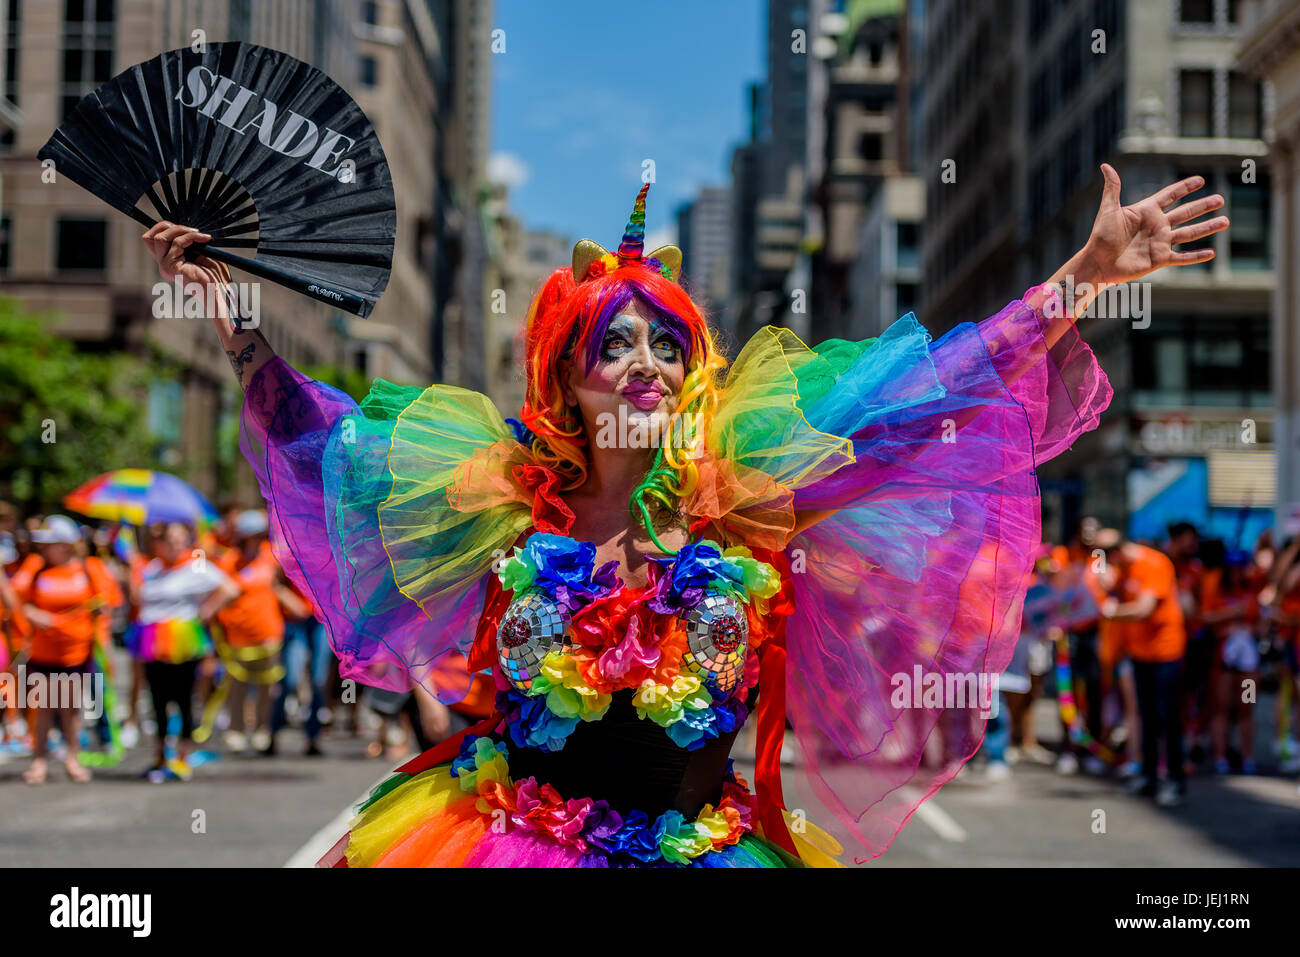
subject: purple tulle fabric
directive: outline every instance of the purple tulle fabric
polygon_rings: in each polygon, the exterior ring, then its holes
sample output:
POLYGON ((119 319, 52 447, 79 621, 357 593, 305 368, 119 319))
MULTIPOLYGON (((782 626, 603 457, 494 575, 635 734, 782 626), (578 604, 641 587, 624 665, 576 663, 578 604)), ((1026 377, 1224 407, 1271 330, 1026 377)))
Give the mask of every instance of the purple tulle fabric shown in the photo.
POLYGON ((883 852, 920 803, 952 777, 980 746, 987 718, 979 682, 1006 669, 1019 636, 1021 610, 1040 533, 1040 504, 1034 467, 1064 450, 1083 432, 1095 428, 1113 393, 1108 381, 1072 323, 1049 350, 1040 306, 1056 294, 1037 286, 980 324, 960 324, 931 345, 926 358, 893 377, 889 387, 923 399, 880 417, 866 411, 859 426, 841 402, 831 417, 807 410, 811 425, 853 439, 855 461, 796 493, 797 507, 838 509, 794 539, 786 552, 792 563, 796 607, 787 629, 787 712, 805 759, 805 770, 813 791, 874 857, 883 852), (974 701, 929 700, 914 691, 934 675, 956 694, 974 690, 974 701), (959 691, 946 675, 974 676, 959 691))
MULTIPOLYGON (((483 576, 451 582, 423 609, 398 589, 379 528, 378 510, 392 485, 386 470, 397 412, 423 392, 379 381, 361 408, 343 392, 302 375, 277 356, 256 371, 247 388, 240 424, 240 448, 252 466, 268 508, 272 548, 287 577, 312 600, 340 663, 340 676, 387 690, 407 691, 418 681, 443 696, 432 672, 441 657, 467 651, 486 596, 487 580, 483 576)), ((463 685, 446 693, 449 701, 465 693, 463 685)))

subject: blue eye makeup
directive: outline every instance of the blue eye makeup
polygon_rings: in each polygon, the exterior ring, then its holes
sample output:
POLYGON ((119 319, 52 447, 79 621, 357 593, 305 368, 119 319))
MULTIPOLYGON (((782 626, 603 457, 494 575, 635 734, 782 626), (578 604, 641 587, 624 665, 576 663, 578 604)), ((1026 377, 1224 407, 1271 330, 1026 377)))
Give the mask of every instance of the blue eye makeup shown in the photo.
MULTIPOLYGON (((611 321, 602 340, 599 357, 603 361, 615 361, 634 348, 637 337, 637 330, 634 323, 622 317, 618 317, 611 321)), ((651 344, 651 351, 664 362, 681 362, 685 347, 671 329, 665 327, 655 320, 650 320, 648 334, 651 344)))

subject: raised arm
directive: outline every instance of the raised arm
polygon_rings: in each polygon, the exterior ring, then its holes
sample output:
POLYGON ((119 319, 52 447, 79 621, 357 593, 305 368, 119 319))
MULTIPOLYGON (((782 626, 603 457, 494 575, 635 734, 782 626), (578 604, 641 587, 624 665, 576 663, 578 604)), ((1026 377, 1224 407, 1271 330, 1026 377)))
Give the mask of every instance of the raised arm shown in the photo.
POLYGON ((241 329, 229 316, 239 314, 230 308, 229 297, 234 294, 229 267, 206 256, 199 256, 192 262, 185 258, 185 250, 195 243, 209 242, 212 237, 193 228, 161 221, 141 236, 146 247, 158 264, 161 275, 170 282, 179 274, 187 286, 192 283, 202 286, 205 292, 215 285, 218 294, 211 296, 216 308, 210 317, 242 388, 247 388, 257 370, 276 355, 259 329, 241 329))
POLYGON ((1179 205, 1181 201, 1206 183, 1202 176, 1192 176, 1171 184, 1129 206, 1120 206, 1121 183, 1117 170, 1105 162, 1100 166, 1105 181, 1101 202, 1087 244, 1048 278, 1044 286, 1056 286, 1064 299, 1073 298, 1073 308, 1054 318, 1043 332, 1049 349, 1057 343, 1076 314, 1084 312, 1100 291, 1114 285, 1132 281, 1164 267, 1198 264, 1214 258, 1214 249, 1175 250, 1173 246, 1204 238, 1228 227, 1229 219, 1221 216, 1195 223, 1189 221, 1224 206, 1224 196, 1215 194, 1179 205))

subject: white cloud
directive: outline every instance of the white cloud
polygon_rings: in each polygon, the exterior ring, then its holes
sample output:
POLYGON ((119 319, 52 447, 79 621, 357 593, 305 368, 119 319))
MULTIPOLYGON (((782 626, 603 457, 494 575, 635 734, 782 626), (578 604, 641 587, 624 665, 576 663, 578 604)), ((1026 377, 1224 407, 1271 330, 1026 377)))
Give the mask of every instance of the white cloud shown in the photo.
POLYGON ((675 224, 646 232, 644 243, 645 254, 647 254, 663 245, 675 244, 677 240, 677 231, 675 224))
POLYGON ((509 189, 517 189, 530 179, 531 170, 523 160, 515 154, 510 152, 495 152, 490 155, 487 165, 487 175, 489 180, 505 186, 509 189))

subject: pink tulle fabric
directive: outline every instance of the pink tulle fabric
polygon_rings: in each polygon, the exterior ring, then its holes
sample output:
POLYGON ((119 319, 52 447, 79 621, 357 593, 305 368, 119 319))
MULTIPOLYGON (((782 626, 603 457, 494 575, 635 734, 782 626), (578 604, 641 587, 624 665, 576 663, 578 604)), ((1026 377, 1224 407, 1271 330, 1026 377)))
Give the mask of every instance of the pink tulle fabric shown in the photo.
POLYGON ((1057 295, 1039 286, 979 324, 961 324, 931 345, 927 359, 891 378, 928 399, 851 427, 852 412, 840 410, 834 422, 820 422, 810 409, 809 422, 853 439, 855 460, 822 482, 796 492, 796 506, 838 509, 794 539, 787 550, 795 575, 795 611, 787 627, 787 706, 812 790, 874 857, 885 850, 919 805, 952 777, 980 746, 987 718, 978 683, 1006 669, 1018 638, 1023 602, 1041 532, 1036 466, 1065 450, 1082 433, 1096 427, 1113 391, 1074 325, 1044 319, 1043 306, 1057 295), (931 675, 958 693, 948 676, 971 676, 959 692, 976 692, 959 706, 951 695, 936 705, 917 692, 931 675), (1044 325, 1053 325, 1054 345, 1048 348, 1044 325))

